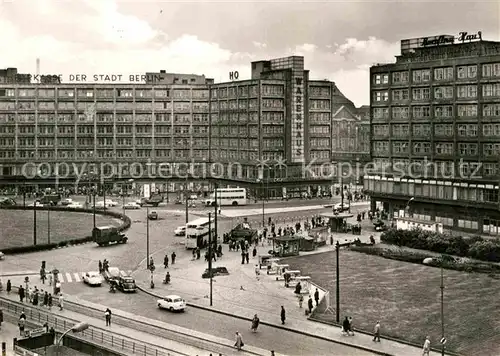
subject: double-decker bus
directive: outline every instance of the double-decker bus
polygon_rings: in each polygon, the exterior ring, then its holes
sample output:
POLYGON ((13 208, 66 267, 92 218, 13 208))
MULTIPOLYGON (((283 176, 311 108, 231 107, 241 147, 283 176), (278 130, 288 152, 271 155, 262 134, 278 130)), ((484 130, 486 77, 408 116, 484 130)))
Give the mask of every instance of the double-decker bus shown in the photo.
POLYGON ((209 224, 212 231, 212 237, 215 238, 215 225, 213 217, 210 221, 207 216, 206 218, 201 218, 191 221, 186 224, 186 238, 185 247, 188 249, 193 249, 197 247, 202 248, 208 244, 209 230, 209 224))
POLYGON ((245 188, 221 188, 216 190, 216 192, 211 193, 209 199, 205 200, 205 206, 213 206, 217 204, 219 206, 226 206, 230 205, 234 206, 241 205, 247 205, 247 192, 245 188))

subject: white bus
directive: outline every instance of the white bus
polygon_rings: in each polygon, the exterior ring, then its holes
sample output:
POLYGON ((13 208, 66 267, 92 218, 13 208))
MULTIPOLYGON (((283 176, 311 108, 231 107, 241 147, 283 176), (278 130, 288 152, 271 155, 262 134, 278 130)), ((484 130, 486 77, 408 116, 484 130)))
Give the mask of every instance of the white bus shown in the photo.
POLYGON ((245 188, 221 188, 216 190, 216 197, 214 192, 210 194, 210 198, 205 201, 205 206, 213 206, 216 204, 220 206, 226 206, 230 205, 234 206, 241 205, 247 205, 247 193, 245 188), (217 201, 216 203, 215 198, 217 201))
POLYGON ((215 222, 213 218, 209 221, 208 217, 204 218, 200 218, 187 223, 186 226, 186 238, 185 247, 188 249, 193 249, 197 247, 203 248, 208 243, 209 231, 209 225, 211 225, 212 237, 215 238, 214 234, 215 232, 215 222))

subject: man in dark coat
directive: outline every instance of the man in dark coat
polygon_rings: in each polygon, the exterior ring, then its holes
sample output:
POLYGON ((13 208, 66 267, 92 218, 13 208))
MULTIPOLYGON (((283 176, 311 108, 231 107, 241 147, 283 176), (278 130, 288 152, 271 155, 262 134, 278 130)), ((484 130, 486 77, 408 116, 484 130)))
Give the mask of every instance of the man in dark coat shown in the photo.
POLYGON ((319 304, 319 292, 317 287, 316 290, 314 294, 314 297, 316 304, 317 307, 319 304))
POLYGON ((284 306, 281 306, 281 313, 280 313, 282 325, 286 324, 285 323, 286 317, 286 312, 284 306))

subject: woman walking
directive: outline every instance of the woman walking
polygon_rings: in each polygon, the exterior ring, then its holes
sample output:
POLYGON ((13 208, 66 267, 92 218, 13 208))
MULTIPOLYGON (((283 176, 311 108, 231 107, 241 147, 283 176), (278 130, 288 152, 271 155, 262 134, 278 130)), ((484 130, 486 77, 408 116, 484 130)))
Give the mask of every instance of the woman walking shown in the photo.
POLYGON ((241 334, 237 331, 236 334, 236 339, 235 346, 239 352, 241 349, 244 345, 241 334))

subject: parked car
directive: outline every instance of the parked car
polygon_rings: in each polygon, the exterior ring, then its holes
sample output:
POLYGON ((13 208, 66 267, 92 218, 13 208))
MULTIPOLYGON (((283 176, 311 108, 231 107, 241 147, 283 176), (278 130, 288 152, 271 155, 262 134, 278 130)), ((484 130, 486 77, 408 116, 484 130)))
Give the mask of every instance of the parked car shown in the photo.
POLYGON ((158 219, 158 215, 156 211, 153 211, 148 214, 148 219, 152 220, 156 220, 158 219))
POLYGON ((338 212, 342 212, 347 211, 350 209, 350 204, 348 203, 338 203, 333 206, 333 210, 338 212))
POLYGON ((136 292, 137 289, 136 284, 134 279, 126 273, 122 271, 120 271, 120 276, 117 281, 118 282, 117 286, 120 291, 125 292, 136 292))
POLYGON ((65 206, 68 208, 70 208, 74 209, 81 208, 79 209, 83 208, 83 205, 80 203, 76 202, 72 202, 71 204, 65 206))
POLYGON ((65 198, 67 199, 63 199, 61 202, 61 205, 66 206, 73 204, 75 202, 70 198, 65 198))
POLYGON ((171 311, 185 311, 186 306, 186 302, 180 296, 174 295, 169 295, 157 301, 157 304, 160 309, 165 309, 171 311))
POLYGON ((120 272, 119 268, 115 267, 109 267, 107 271, 104 271, 104 276, 105 280, 109 283, 109 282, 113 281, 117 282, 120 277, 120 272))
POLYGON ((101 274, 98 273, 100 272, 91 271, 93 272, 86 272, 84 276, 83 277, 83 281, 84 283, 89 285, 90 286, 101 286, 102 282, 102 278, 101 274))
POLYGON ((182 226, 177 227, 174 231, 175 236, 185 236, 186 232, 186 226, 184 225, 182 226))
POLYGON ((0 206, 13 206, 17 205, 16 201, 14 199, 6 197, 2 197, 1 199, 0 197, 0 206))
POLYGON ((106 203, 106 207, 114 207, 118 205, 118 202, 114 201, 110 199, 106 199, 105 202, 106 203))
POLYGON ((130 202, 124 205, 124 209, 140 209, 141 207, 141 206, 134 202, 130 202))

